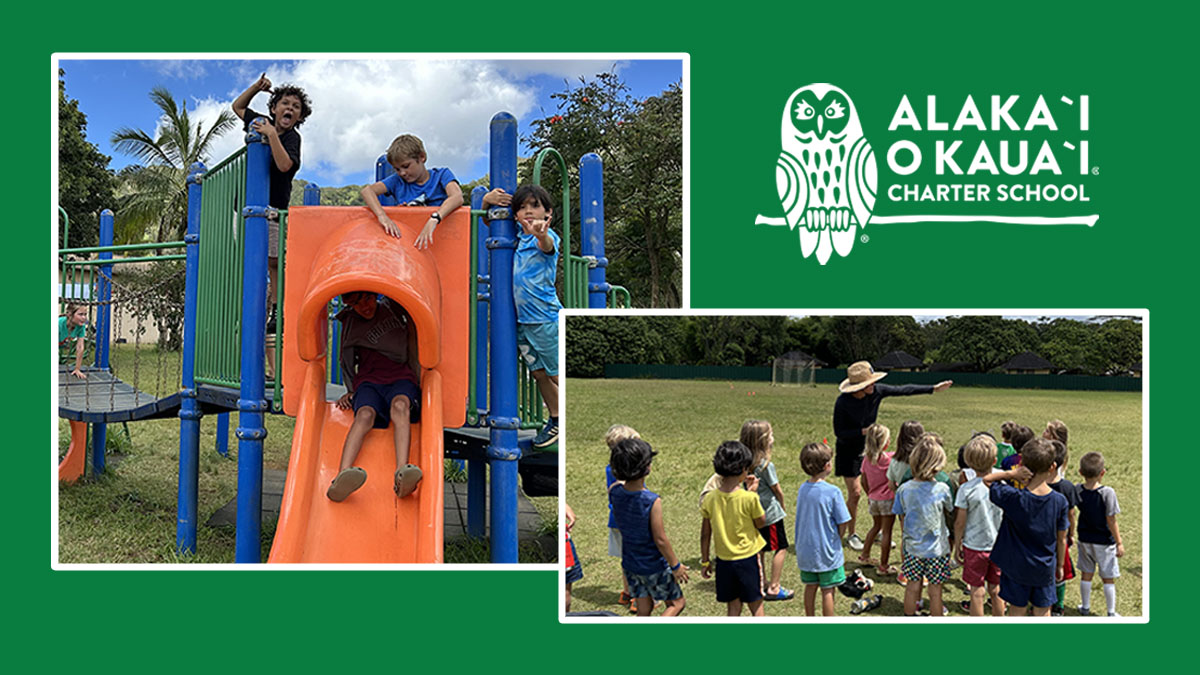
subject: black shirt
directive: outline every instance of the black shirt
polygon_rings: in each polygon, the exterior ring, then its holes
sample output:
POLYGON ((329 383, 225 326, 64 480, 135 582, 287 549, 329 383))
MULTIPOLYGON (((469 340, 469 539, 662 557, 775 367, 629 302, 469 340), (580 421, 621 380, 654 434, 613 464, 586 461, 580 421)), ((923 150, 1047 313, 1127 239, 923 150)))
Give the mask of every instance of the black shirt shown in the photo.
POLYGON ((889 396, 904 396, 920 394, 933 394, 934 385, 921 385, 915 384, 896 386, 875 383, 874 392, 861 398, 856 398, 853 393, 841 393, 836 401, 833 416, 833 424, 836 437, 836 450, 838 454, 846 453, 861 454, 866 446, 862 430, 875 422, 882 399, 889 396))
MULTIPOLYGON (((293 165, 286 173, 279 170, 273 158, 269 164, 270 187, 269 192, 269 206, 279 209, 287 209, 290 203, 291 185, 293 179, 300 167, 301 145, 301 137, 294 127, 279 133, 280 143, 291 159, 293 165)), ((247 108, 243 118, 245 131, 250 131, 250 126, 254 119, 266 116, 251 109, 247 108)), ((276 123, 274 117, 268 117, 272 125, 276 123)))

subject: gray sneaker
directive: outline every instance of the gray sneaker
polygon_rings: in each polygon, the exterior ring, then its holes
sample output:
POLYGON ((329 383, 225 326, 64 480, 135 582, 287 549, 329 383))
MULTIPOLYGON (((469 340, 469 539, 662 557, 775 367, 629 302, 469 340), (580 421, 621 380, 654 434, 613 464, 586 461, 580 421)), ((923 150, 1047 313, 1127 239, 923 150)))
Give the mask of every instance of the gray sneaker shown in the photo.
POLYGON ((1081 604, 1077 606, 1078 613, 1082 616, 1090 616, 1091 614, 1090 607, 1081 604))
POLYGON ((859 551, 863 550, 864 544, 857 534, 851 534, 847 540, 847 544, 854 550, 859 551))
POLYGON ((1122 616, 1118 613, 1114 611, 1115 612, 1108 612, 1107 615, 1109 617, 1118 617, 1122 616))

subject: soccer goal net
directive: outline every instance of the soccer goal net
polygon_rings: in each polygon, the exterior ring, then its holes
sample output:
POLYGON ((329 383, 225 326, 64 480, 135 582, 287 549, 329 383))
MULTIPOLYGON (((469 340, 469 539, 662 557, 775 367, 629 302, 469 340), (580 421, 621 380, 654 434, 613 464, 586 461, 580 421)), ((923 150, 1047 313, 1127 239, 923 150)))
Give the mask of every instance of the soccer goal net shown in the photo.
POLYGON ((772 371, 772 386, 790 386, 813 385, 815 381, 815 368, 812 361, 801 361, 786 359, 777 359, 773 362, 772 371))

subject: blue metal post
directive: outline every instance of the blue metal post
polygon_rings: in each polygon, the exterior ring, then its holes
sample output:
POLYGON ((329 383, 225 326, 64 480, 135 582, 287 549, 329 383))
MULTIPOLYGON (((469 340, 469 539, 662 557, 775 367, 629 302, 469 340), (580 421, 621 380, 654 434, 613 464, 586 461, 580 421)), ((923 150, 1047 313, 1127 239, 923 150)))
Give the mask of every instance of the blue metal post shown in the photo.
POLYGON ((215 447, 218 454, 223 457, 228 457, 229 412, 218 413, 217 420, 216 440, 215 447))
POLYGON ((308 183, 303 190, 303 206, 319 206, 321 202, 321 190, 318 184, 312 183, 308 183))
MULTIPOLYGON (((588 275, 588 308, 605 308, 610 287, 606 280, 606 272, 607 260, 605 256, 603 187, 602 176, 602 160, 596 153, 586 153, 580 160, 581 247, 581 254, 585 257, 595 258, 595 264, 590 267, 588 275)), ((568 204, 561 208, 569 208, 568 204)))
MULTIPOLYGON (((112 292, 111 278, 113 265, 100 266, 100 277, 97 284, 97 300, 100 304, 97 313, 95 367, 107 370, 110 366, 110 351, 112 310, 111 306, 112 292)), ((105 472, 106 424, 96 422, 93 426, 93 475, 99 475, 105 472)), ((114 213, 107 208, 100 213, 99 228, 99 246, 110 246, 114 245, 114 213)), ((111 251, 99 253, 99 259, 111 260, 113 256, 111 251)))
MULTIPOLYGON (((386 154, 377 158, 375 169, 375 181, 382 181, 389 176, 395 173, 394 168, 388 163, 386 154)), ((379 200, 382 206, 396 206, 396 201, 394 197, 389 194, 379 196, 379 200)))
MULTIPOLYGON (((490 228, 479 219, 477 238, 477 297, 475 307, 476 316, 475 355, 475 400, 477 409, 487 409, 489 360, 488 347, 488 315, 490 296, 488 269, 489 250, 486 245, 487 236, 490 228)), ((486 531, 487 463, 484 459, 473 459, 468 461, 467 531, 469 536, 482 539, 486 531)), ((482 209, 482 200, 488 189, 478 185, 471 193, 471 209, 482 209)))
MULTIPOLYGON (((521 453, 516 440, 520 422, 517 412, 517 375, 516 316, 512 284, 513 263, 517 240, 514 220, 508 208, 494 209, 487 246, 490 252, 490 315, 489 330, 491 350, 489 386, 489 409, 490 443, 489 447, 491 520, 490 543, 492 563, 518 563, 517 499, 518 465, 521 453)), ((516 167, 517 121, 510 113, 496 113, 491 122, 490 175, 492 188, 500 187, 510 194, 516 190, 516 167)))
POLYGON ((199 437, 201 412, 197 402, 194 375, 194 362, 196 343, 197 297, 199 262, 199 241, 202 183, 205 167, 201 162, 191 165, 187 181, 187 215, 185 275, 185 302, 181 376, 180 444, 177 508, 177 530, 176 549, 179 553, 195 554, 197 542, 199 437))
POLYGON ((257 563, 261 561, 261 506, 263 465, 264 413, 267 409, 264 380, 265 303, 267 288, 267 217, 269 209, 269 187, 268 164, 270 160, 270 149, 265 138, 254 131, 247 134, 247 152, 241 343, 238 443, 238 474, 235 561, 241 563, 257 563))

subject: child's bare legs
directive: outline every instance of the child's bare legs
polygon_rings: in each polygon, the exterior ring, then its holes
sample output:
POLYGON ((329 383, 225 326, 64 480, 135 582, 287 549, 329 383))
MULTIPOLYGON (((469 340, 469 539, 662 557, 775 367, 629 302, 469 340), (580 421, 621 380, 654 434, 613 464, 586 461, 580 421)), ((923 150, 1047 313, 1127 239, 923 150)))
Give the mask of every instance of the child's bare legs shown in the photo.
POLYGON ((992 606, 992 613, 993 617, 1003 617, 1005 614, 1005 602, 999 596, 999 584, 988 583, 986 588, 991 600, 992 606))
POLYGON ((390 415, 394 429, 394 441, 396 457, 396 465, 398 469, 403 468, 408 462, 411 439, 410 414, 411 403, 406 395, 401 394, 394 397, 390 403, 390 415))
MULTIPOLYGON (((930 600, 930 615, 934 617, 939 617, 943 616, 944 609, 943 602, 943 588, 941 583, 930 583, 928 589, 930 600)), ((918 593, 920 586, 918 582, 918 593)))
MULTIPOLYGON (((970 604, 969 613, 971 616, 980 617, 984 616, 984 606, 989 590, 989 586, 972 586, 970 589, 970 604)), ((995 608, 995 604, 993 604, 993 611, 995 608)))
POLYGON ((372 429, 375 418, 375 410, 369 406, 365 405, 355 412, 353 421, 345 439, 339 470, 343 471, 352 467, 359 452, 366 434, 372 429))
MULTIPOLYGON (((768 595, 778 594, 781 590, 781 578, 786 556, 786 549, 781 549, 773 552, 771 563, 771 572, 770 583, 766 591, 768 595)), ((762 569, 766 569, 765 564, 762 569)))
POLYGON ((846 476, 845 481, 847 490, 846 505, 849 513, 850 519, 847 526, 846 533, 847 537, 855 536, 856 532, 855 528, 856 526, 857 510, 861 493, 861 484, 859 476, 846 476))
POLYGON ((665 603, 665 608, 662 615, 664 617, 668 617, 677 616, 681 614, 686 605, 685 598, 681 597, 673 600, 667 600, 665 603))
POLYGON ((880 548, 881 547, 880 559, 878 571, 885 574, 888 567, 892 545, 892 533, 895 520, 895 515, 878 516, 881 520, 880 548))
MULTIPOLYGON (((882 515, 872 515, 873 521, 872 526, 868 532, 864 542, 863 549, 859 557, 860 562, 870 563, 870 554, 871 548, 877 536, 880 532, 882 528, 882 515)), ((881 555, 888 547, 888 541, 881 541, 881 555)))
POLYGON ((835 609, 835 587, 822 588, 817 584, 806 584, 804 591, 804 604, 806 616, 815 616, 815 609, 816 597, 819 591, 821 595, 822 611, 822 616, 833 616, 835 609))
POLYGON ((815 601, 819 586, 815 584, 806 584, 804 590, 804 607, 806 616, 815 616, 815 601))
POLYGON ((905 589, 904 606, 904 611, 905 615, 910 616, 915 615, 922 590, 922 576, 908 577, 905 589))
POLYGON ((530 373, 537 385, 542 398, 546 405, 550 417, 558 417, 559 379, 557 375, 551 376, 547 375, 544 368, 533 371, 530 373))
POLYGON ((746 605, 751 616, 760 617, 765 616, 764 605, 764 601, 760 598, 758 601, 751 602, 746 605))
POLYGON ((822 615, 827 617, 835 615, 835 587, 820 588, 822 604, 822 615))
MULTIPOLYGON (((268 320, 271 314, 271 310, 275 307, 277 299, 277 258, 268 258, 268 277, 266 311, 268 320)), ((274 341, 278 338, 268 336, 265 345, 265 379, 273 380, 276 369, 275 356, 275 346, 274 341)), ((274 334, 278 335, 278 324, 274 334)))
POLYGON ((636 615, 640 617, 650 616, 654 605, 654 602, 652 598, 648 596, 635 598, 636 608, 637 608, 636 615))
POLYGON ((743 604, 740 598, 727 602, 727 616, 734 617, 740 616, 743 604))
POLYGON ((565 583, 565 612, 569 613, 571 605, 571 594, 572 582, 565 583))

